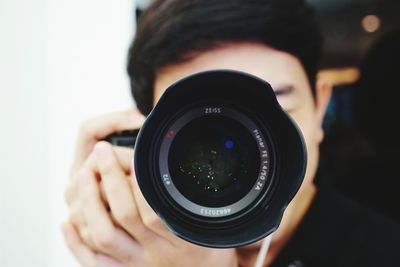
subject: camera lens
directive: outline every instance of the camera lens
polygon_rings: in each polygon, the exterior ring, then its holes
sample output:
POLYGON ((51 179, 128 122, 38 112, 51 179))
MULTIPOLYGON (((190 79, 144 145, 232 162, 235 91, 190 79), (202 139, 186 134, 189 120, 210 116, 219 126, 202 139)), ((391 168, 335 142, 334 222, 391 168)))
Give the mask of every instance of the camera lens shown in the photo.
POLYGON ((176 119, 171 122, 162 135, 161 140, 159 153, 159 171, 164 180, 162 185, 165 189, 168 198, 172 198, 175 203, 190 213, 208 217, 222 217, 238 213, 248 208, 250 203, 256 200, 265 187, 268 187, 272 180, 268 178, 270 166, 269 148, 265 137, 261 134, 262 130, 252 119, 243 112, 226 104, 216 104, 212 107, 201 105, 189 108, 177 113, 176 119))
POLYGON ((202 117, 195 119, 187 124, 176 134, 169 153, 169 166, 172 179, 177 188, 186 198, 191 200, 197 204, 208 207, 220 207, 232 204, 243 198, 250 190, 257 179, 258 172, 260 167, 260 157, 258 148, 256 142, 250 132, 240 123, 233 119, 217 115, 210 117, 202 117))
POLYGON ((186 240, 203 246, 222 248, 243 246, 261 239, 276 230, 281 220, 284 211, 298 190, 304 177, 306 162, 305 146, 300 132, 292 120, 281 108, 270 85, 265 81, 246 73, 224 70, 215 70, 192 75, 176 82, 165 91, 147 118, 139 132, 135 146, 134 166, 137 182, 145 198, 149 204, 173 233, 186 240))

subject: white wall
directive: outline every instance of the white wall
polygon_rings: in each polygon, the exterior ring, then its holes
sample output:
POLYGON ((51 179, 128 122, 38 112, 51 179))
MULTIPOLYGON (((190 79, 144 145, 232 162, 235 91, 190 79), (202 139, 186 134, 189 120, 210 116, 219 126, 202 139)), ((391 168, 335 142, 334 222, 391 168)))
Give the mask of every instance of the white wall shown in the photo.
POLYGON ((67 216, 67 210, 63 198, 63 192, 68 180, 68 169, 71 161, 77 129, 82 121, 97 114, 127 108, 133 105, 129 92, 128 80, 125 72, 126 54, 134 29, 134 0, 107 1, 103 0, 0 0, 0 186, 0 266, 13 267, 27 266, 72 267, 78 265, 66 249, 58 226, 67 216))
POLYGON ((45 107, 47 100, 47 91, 45 87, 45 64, 43 60, 45 52, 45 0, 32 1, 0 0, 0 7, 0 174, 0 266, 43 266, 46 261, 49 236, 45 233, 50 224, 51 216, 49 212, 49 198, 50 187, 48 183, 48 173, 46 148, 47 136, 42 136, 48 129, 47 111, 45 107))

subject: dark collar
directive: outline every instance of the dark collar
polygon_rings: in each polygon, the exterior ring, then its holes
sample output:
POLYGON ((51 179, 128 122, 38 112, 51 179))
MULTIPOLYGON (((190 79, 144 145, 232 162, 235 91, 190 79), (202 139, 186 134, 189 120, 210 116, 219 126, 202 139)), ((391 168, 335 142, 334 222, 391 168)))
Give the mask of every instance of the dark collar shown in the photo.
POLYGON ((287 244, 282 250, 270 267, 294 267, 365 266, 384 266, 381 259, 377 259, 378 255, 385 257, 392 266, 397 266, 398 262, 393 262, 388 258, 393 259, 400 251, 399 247, 400 241, 400 231, 398 226, 384 218, 370 212, 354 202, 336 193, 327 186, 319 187, 311 205, 304 218, 287 244), (379 262, 379 265, 373 265, 373 262, 379 262), (361 266, 361 262, 366 262, 362 265, 361 266))

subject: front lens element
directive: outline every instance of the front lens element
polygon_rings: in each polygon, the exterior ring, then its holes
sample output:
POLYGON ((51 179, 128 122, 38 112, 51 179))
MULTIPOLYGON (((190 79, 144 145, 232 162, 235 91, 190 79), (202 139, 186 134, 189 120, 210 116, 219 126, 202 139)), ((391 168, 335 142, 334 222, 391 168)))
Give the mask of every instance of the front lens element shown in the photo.
POLYGON ((175 185, 182 195, 197 204, 208 207, 220 207, 229 205, 243 198, 251 189, 255 183, 260 169, 260 153, 255 140, 247 128, 237 121, 231 118, 216 115, 214 116, 200 117, 193 120, 186 125, 178 132, 173 141, 169 153, 169 168, 172 180, 175 185))

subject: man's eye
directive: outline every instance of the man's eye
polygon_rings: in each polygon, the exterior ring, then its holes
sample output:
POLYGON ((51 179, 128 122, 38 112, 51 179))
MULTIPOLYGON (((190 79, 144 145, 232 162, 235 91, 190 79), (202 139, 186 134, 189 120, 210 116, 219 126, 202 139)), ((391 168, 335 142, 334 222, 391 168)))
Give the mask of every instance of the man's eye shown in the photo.
POLYGON ((283 96, 288 95, 292 93, 294 89, 292 85, 286 85, 288 86, 283 86, 276 88, 275 92, 274 90, 276 96, 279 97, 279 96, 283 96))
POLYGON ((296 97, 295 96, 295 87, 292 85, 287 84, 289 85, 283 85, 275 88, 275 94, 277 99, 279 103, 286 112, 289 113, 293 112, 296 108, 298 102, 296 97))

